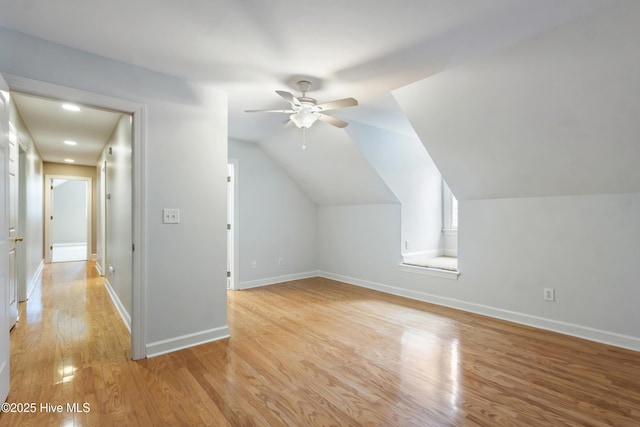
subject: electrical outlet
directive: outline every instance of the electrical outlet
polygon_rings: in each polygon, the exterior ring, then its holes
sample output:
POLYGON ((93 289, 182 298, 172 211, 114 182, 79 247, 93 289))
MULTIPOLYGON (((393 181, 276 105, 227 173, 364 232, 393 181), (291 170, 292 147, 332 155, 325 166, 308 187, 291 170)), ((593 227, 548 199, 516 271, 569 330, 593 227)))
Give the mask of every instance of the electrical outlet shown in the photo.
POLYGON ((258 262, 254 261, 252 263, 252 268, 255 268, 253 269, 257 268, 257 263, 258 262))
POLYGON ((551 288, 544 288, 544 300, 546 301, 550 301, 554 302, 555 300, 555 289, 551 288))
POLYGON ((281 266, 285 265, 284 264, 284 258, 282 257, 280 257, 278 261, 278 265, 281 266))

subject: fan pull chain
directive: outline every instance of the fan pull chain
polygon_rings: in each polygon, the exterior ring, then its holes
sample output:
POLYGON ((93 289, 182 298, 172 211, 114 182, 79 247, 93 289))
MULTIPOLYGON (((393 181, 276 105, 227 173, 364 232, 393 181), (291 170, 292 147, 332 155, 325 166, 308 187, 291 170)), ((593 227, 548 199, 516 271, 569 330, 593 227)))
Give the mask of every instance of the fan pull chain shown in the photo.
POLYGON ((302 130, 302 139, 303 141, 302 146, 302 150, 306 150, 306 127, 303 127, 302 130))

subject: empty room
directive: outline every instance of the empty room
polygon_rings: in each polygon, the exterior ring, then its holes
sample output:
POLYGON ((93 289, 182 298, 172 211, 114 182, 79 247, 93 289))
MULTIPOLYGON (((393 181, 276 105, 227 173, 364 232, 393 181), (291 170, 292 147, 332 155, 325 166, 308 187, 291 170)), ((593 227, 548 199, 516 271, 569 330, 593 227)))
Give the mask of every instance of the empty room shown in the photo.
POLYGON ((557 425, 624 426, 640 425, 640 290, 637 265, 640 258, 640 69, 640 3, 629 0, 489 0, 484 2, 431 0, 325 2, 253 1, 20 2, 0 0, 0 211, 0 401, 0 426, 50 425, 303 426, 553 426, 557 425), (72 215, 62 190, 77 179, 83 198, 72 215), (51 226, 64 219, 76 233, 61 240, 51 226), (104 130, 94 138, 80 129, 104 130), (74 254, 59 259, 60 247, 74 254))

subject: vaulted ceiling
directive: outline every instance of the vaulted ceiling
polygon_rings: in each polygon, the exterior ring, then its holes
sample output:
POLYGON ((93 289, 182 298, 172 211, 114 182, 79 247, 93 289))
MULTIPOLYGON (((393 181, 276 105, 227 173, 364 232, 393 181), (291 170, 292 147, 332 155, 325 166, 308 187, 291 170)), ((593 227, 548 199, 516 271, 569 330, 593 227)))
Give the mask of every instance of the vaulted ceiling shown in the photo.
MULTIPOLYGON (((277 114, 246 114, 245 109, 282 109, 288 105, 274 90, 296 91, 295 82, 303 77, 313 83, 310 95, 321 101, 351 96, 359 99, 360 106, 334 112, 336 116, 369 129, 378 128, 401 137, 419 137, 454 192, 462 199, 572 194, 619 191, 633 188, 624 181, 637 178, 627 166, 637 147, 627 139, 616 143, 623 150, 612 160, 617 172, 610 168, 590 176, 585 164, 594 169, 605 150, 599 141, 615 127, 633 136, 635 129, 626 118, 586 129, 582 124, 596 121, 614 110, 615 99, 600 109, 573 109, 576 102, 587 106, 594 96, 581 90, 587 80, 573 80, 572 72, 595 82, 626 55, 634 56, 629 40, 637 40, 636 33, 610 36, 601 27, 592 30, 587 17, 595 11, 605 10, 625 0, 367 0, 310 2, 213 0, 169 1, 137 0, 89 1, 53 0, 36 5, 32 2, 1 0, 0 26, 121 62, 216 87, 229 95, 229 138, 259 143, 319 204, 368 203, 394 202, 394 195, 360 150, 363 132, 350 132, 319 123, 307 131, 308 150, 299 150, 303 134, 277 114), (583 19, 588 22, 572 32, 572 23, 583 19), (587 150, 573 158, 582 140, 587 150), (545 97, 558 97, 558 103, 545 103, 545 97), (600 35, 614 44, 598 43, 600 35), (559 63, 561 78, 553 75, 559 63), (597 41, 589 51, 589 37, 597 41), (580 54, 574 62, 573 48, 580 54), (548 166, 546 174, 536 174, 548 166)), ((617 78, 633 79, 633 66, 617 78)), ((621 93, 621 98, 634 107, 634 101, 621 93)), ((597 96, 611 96, 605 89, 597 96)))
POLYGON ((392 118, 398 115, 395 103, 380 103, 381 96, 390 91, 453 66, 479 54, 493 50, 546 30, 610 2, 611 0, 402 0, 362 0, 317 2, 278 0, 212 0, 170 1, 138 0, 87 1, 53 0, 41 2, 1 0, 0 26, 126 63, 191 80, 213 84, 229 93, 229 137, 251 141, 260 141, 282 131, 282 116, 246 114, 245 109, 282 108, 288 105, 275 94, 275 90, 294 91, 297 79, 303 76, 313 81, 312 95, 320 101, 352 96, 360 101, 360 108, 344 111, 345 118, 394 129, 398 126, 392 118))
POLYGON ((640 4, 636 1, 620 1, 606 9, 586 16, 497 52, 474 59, 464 65, 394 91, 394 95, 454 193, 462 200, 640 192, 640 96, 640 58, 637 54, 636 40, 640 37, 640 4))

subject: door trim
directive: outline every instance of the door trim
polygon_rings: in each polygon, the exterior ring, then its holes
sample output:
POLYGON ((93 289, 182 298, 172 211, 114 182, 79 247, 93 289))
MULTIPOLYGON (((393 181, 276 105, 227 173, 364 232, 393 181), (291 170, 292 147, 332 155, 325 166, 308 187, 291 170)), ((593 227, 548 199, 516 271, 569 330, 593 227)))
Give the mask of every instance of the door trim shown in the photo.
POLYGON ((146 273, 146 227, 145 222, 147 201, 145 180, 146 174, 146 127, 147 107, 143 104, 99 94, 13 75, 3 74, 5 80, 11 90, 44 97, 82 104, 89 106, 131 114, 133 118, 132 147, 132 229, 133 243, 136 249, 132 253, 132 293, 131 356, 133 360, 141 359, 146 357, 145 339, 146 335, 146 292, 147 288, 146 273))
POLYGON ((27 246, 31 244, 26 227, 27 221, 26 213, 27 209, 27 199, 26 195, 27 185, 26 177, 27 161, 27 147, 18 136, 19 161, 18 194, 18 234, 24 238, 24 243, 18 247, 17 259, 18 265, 18 302, 25 302, 28 296, 27 273, 27 246))
POLYGON ((232 180, 233 193, 232 196, 233 200, 231 224, 232 228, 231 233, 232 243, 227 247, 233 252, 230 254, 231 264, 231 290, 235 290, 239 289, 240 278, 239 275, 239 223, 240 225, 239 216, 239 161, 235 158, 228 158, 227 164, 232 166, 233 173, 232 180))

